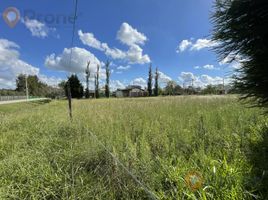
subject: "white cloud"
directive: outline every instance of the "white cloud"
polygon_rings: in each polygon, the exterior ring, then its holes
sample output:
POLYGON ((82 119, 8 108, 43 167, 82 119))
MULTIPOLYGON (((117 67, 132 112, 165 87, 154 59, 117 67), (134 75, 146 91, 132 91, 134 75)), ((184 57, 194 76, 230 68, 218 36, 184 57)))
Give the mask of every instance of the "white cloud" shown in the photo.
POLYGON ((127 46, 140 45, 138 44, 143 45, 147 39, 147 38, 144 34, 139 32, 127 23, 125 21, 121 26, 118 32, 117 33, 117 39, 119 40, 124 44, 129 45, 127 46))
POLYGON ((132 82, 131 80, 131 85, 138 85, 142 87, 143 88, 147 87, 147 82, 144 78, 140 77, 139 78, 135 78, 132 82))
MULTIPOLYGON (((186 87, 192 85, 193 83, 194 87, 202 87, 202 88, 208 85, 213 85, 222 84, 223 82, 223 78, 218 76, 213 77, 208 75, 204 74, 200 76, 196 76, 191 72, 182 72, 178 78, 180 83, 186 87)), ((225 79, 225 83, 229 83, 231 79, 227 78, 225 79)))
POLYGON ((192 42, 186 39, 187 40, 182 40, 181 43, 180 43, 178 48, 177 49, 177 53, 185 51, 186 49, 192 45, 192 42))
POLYGON ((194 69, 200 69, 213 70, 220 70, 220 68, 216 67, 215 66, 210 64, 207 64, 203 66, 195 66, 194 69))
POLYGON ((80 39, 84 45, 87 45, 91 47, 95 48, 99 50, 104 50, 100 41, 95 38, 93 33, 84 33, 80 30, 79 29, 78 34, 80 38, 80 39))
POLYGON ((72 58, 70 62, 70 58, 71 50, 70 48, 65 48, 61 54, 56 56, 55 54, 48 55, 45 61, 45 66, 51 69, 56 70, 74 73, 84 73, 85 70, 87 65, 87 62, 90 61, 90 65, 89 67, 91 72, 95 73, 96 71, 96 66, 98 65, 102 65, 98 58, 90 52, 85 49, 77 47, 73 47, 72 50, 72 58))
POLYGON ((39 68, 35 67, 20 59, 20 54, 18 50, 19 49, 19 45, 11 41, 4 39, 0 39, 0 88, 14 88, 15 86, 15 82, 17 75, 21 74, 36 75, 39 73, 39 68))
POLYGON ((129 60, 131 64, 136 64, 134 63, 142 64, 149 63, 150 61, 150 59, 148 55, 143 55, 143 50, 140 46, 136 45, 132 45, 127 52, 127 56, 126 56, 128 60, 129 60))
POLYGON ((117 80, 111 80, 110 85, 110 90, 113 91, 117 90, 118 89, 124 89, 126 87, 121 81, 117 80))
POLYGON ((204 65, 203 68, 206 69, 212 70, 215 69, 214 65, 206 64, 208 65, 204 65))
POLYGON ((181 72, 181 76, 180 74, 181 79, 185 82, 188 82, 194 80, 195 78, 194 74, 191 72, 181 72))
POLYGON ((159 83, 161 84, 165 84, 170 81, 172 80, 172 78, 160 71, 158 71, 159 75, 159 83))
POLYGON ((188 50, 193 51, 198 51, 205 48, 211 48, 216 46, 220 43, 211 40, 209 39, 202 39, 202 38, 200 39, 195 40, 197 41, 193 41, 193 39, 189 40, 182 40, 177 49, 177 53, 182 52, 188 49, 188 50))
POLYGON ((145 35, 139 32, 128 24, 127 23, 123 23, 120 28, 120 29, 117 34, 117 39, 119 39, 122 43, 127 45, 130 48, 126 51, 124 51, 117 48, 110 48, 108 44, 107 43, 103 43, 96 39, 93 33, 83 33, 80 29, 78 32, 79 37, 83 44, 88 46, 99 50, 104 52, 107 56, 109 56, 114 59, 119 59, 128 61, 131 65, 136 63, 141 64, 149 63, 150 59, 148 55, 147 54, 143 55, 143 49, 139 46, 144 44, 147 39, 145 35))
POLYGON ((194 43, 193 44, 190 50, 196 50, 198 51, 204 48, 209 48, 214 47, 218 45, 218 43, 209 39, 199 39, 194 43))
POLYGON ((63 81, 63 80, 64 79, 53 76, 49 77, 45 75, 41 74, 38 75, 40 76, 38 76, 41 82, 48 84, 46 85, 54 86, 58 86, 59 83, 63 81))
POLYGON ((48 36, 49 32, 55 31, 57 29, 53 28, 50 28, 48 27, 43 23, 35 19, 31 19, 25 18, 25 20, 23 19, 21 20, 24 25, 25 25, 27 29, 29 29, 32 34, 32 36, 38 37, 40 38, 44 38, 48 36))
POLYGON ((16 79, 19 74, 33 75, 37 75, 40 79, 43 82, 49 85, 57 85, 61 80, 61 79, 54 77, 47 77, 46 75, 40 74, 40 72, 39 68, 31 65, 24 61, 20 59, 20 54, 18 50, 21 47, 15 43, 11 41, 4 39, 0 39, 0 88, 5 88, 14 89, 15 87, 16 79))
POLYGON ((124 66, 121 65, 116 68, 119 70, 127 70, 131 68, 131 66, 130 65, 124 66))
POLYGON ((232 54, 232 53, 230 54, 221 61, 218 63, 221 65, 227 65, 230 67, 228 68, 235 69, 240 69, 242 66, 242 62, 247 60, 244 58, 241 57, 243 56, 232 54))

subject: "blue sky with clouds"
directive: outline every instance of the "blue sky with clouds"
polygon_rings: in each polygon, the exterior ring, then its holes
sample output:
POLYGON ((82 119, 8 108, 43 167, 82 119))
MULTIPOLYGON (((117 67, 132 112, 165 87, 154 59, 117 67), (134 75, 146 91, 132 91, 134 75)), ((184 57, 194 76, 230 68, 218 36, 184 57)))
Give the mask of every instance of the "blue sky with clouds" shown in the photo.
MULTIPOLYGON (((78 14, 74 40, 74 46, 72 50, 72 59, 70 63, 70 47, 72 32, 72 15, 74 11, 74 1, 30 0, 19 1, 15 0, 1 2, 0 8, 1 16, 7 7, 14 7, 19 10, 21 17, 15 27, 11 28, 7 25, 3 18, 0 19, 0 88, 14 88, 15 78, 19 73, 36 74, 46 83, 53 85, 64 79, 71 73, 77 73, 84 83, 84 78, 83 74, 87 61, 91 61, 90 68, 93 75, 97 64, 103 65, 108 58, 111 62, 112 74, 112 88, 123 87, 129 84, 139 84, 145 86, 149 64, 152 63, 154 70, 157 66, 160 71, 160 80, 163 86, 167 81, 172 79, 181 84, 189 84, 193 79, 196 86, 221 83, 223 77, 228 75, 233 69, 238 67, 237 64, 228 65, 224 62, 219 62, 215 54, 210 48, 218 44, 209 40, 212 27, 210 20, 210 16, 213 11, 213 0, 170 0, 166 1, 160 0, 137 0, 133 1, 119 0, 78 0, 78 14)), ((7 18, 12 19, 14 13, 10 12, 7 18)), ((101 77, 105 78, 103 66, 101 72, 101 77)))

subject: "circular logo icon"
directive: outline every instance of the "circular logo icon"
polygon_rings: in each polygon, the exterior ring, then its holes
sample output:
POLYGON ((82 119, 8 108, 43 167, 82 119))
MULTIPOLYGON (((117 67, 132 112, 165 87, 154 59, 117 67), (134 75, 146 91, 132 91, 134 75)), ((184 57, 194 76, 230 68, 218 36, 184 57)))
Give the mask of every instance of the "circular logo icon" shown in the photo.
POLYGON ((7 7, 3 13, 3 17, 4 21, 8 24, 8 26, 12 28, 16 25, 20 18, 20 13, 18 9, 14 7, 8 7, 8 9, 7 7))
POLYGON ((197 190, 202 187, 203 183, 203 178, 200 172, 194 171, 189 172, 185 177, 185 180, 188 187, 193 190, 197 190))

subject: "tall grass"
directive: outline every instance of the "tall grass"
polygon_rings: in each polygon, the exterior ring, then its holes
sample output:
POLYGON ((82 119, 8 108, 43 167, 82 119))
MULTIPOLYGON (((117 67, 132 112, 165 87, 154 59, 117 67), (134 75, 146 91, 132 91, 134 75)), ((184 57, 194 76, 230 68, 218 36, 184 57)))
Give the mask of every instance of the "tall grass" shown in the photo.
POLYGON ((157 98, 84 100, 74 101, 72 123, 68 118, 67 103, 63 101, 54 101, 48 104, 23 104, 4 106, 0 106, 0 199, 149 199, 148 194, 97 141, 103 143, 108 150, 120 160, 132 174, 160 199, 243 199, 266 198, 267 192, 265 184, 267 180, 266 168, 267 164, 265 139, 264 134, 268 126, 268 119, 261 115, 262 111, 257 109, 249 109, 238 103, 236 97, 173 97, 157 98), (184 177, 191 171, 197 171, 201 173, 204 179, 203 187, 195 191, 188 188, 184 177), (90 135, 90 130, 97 136, 98 141, 90 135), (257 154, 261 159, 253 160, 257 154))

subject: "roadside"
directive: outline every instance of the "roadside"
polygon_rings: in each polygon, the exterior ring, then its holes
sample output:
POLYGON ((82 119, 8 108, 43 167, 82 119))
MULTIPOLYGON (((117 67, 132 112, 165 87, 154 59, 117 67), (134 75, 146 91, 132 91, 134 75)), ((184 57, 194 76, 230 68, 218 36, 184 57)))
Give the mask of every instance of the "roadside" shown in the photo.
POLYGON ((40 101, 45 100, 49 100, 49 98, 36 98, 34 99, 27 99, 29 100, 25 99, 17 100, 4 101, 0 101, 0 105, 7 104, 17 103, 24 102, 40 101))

